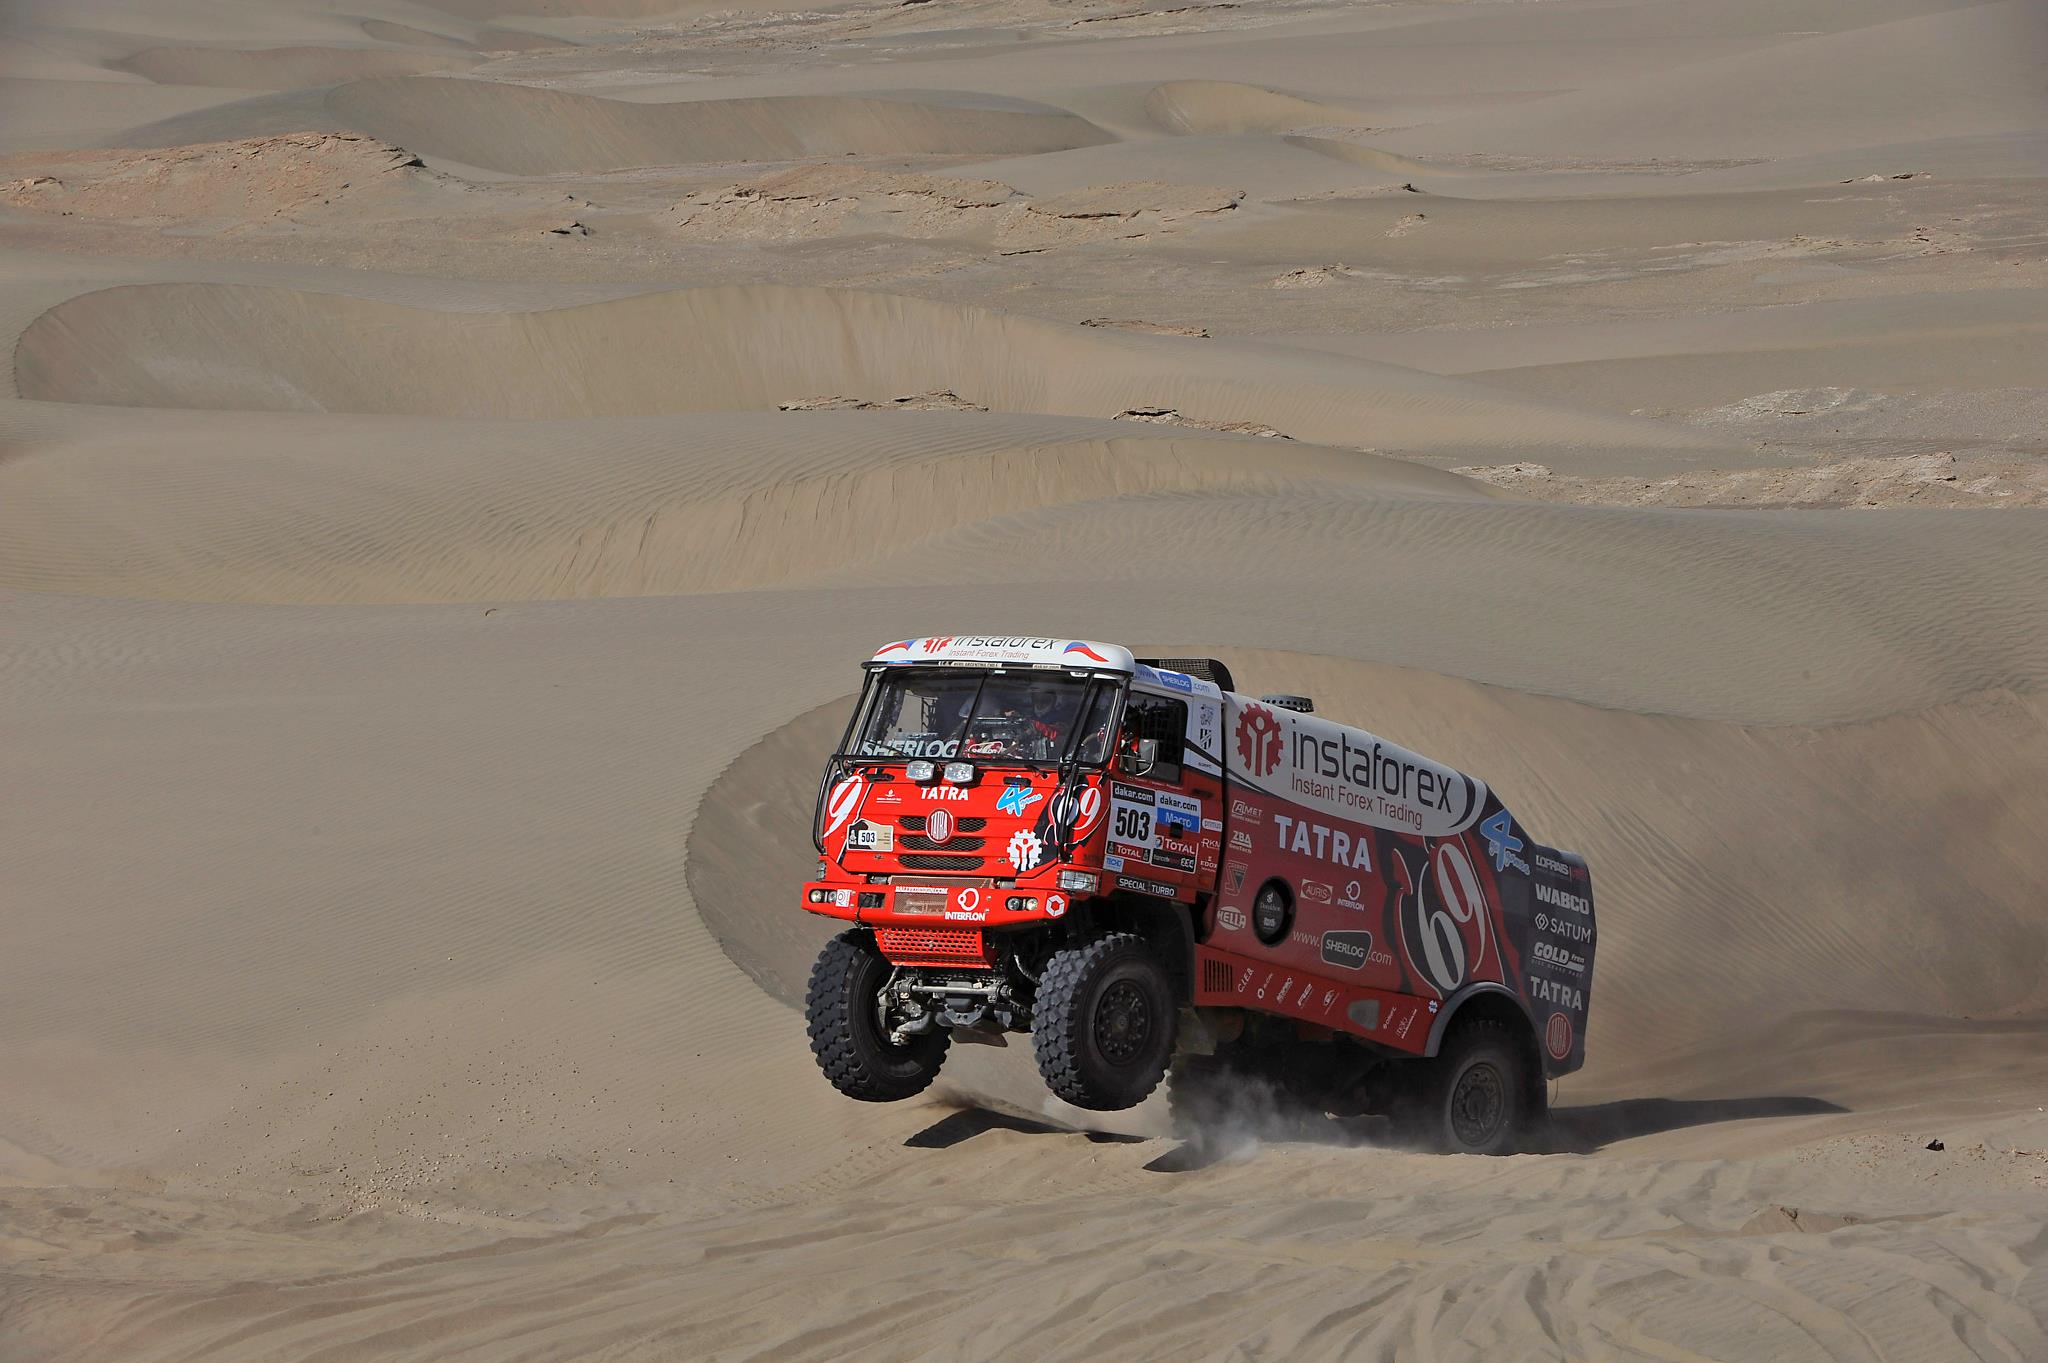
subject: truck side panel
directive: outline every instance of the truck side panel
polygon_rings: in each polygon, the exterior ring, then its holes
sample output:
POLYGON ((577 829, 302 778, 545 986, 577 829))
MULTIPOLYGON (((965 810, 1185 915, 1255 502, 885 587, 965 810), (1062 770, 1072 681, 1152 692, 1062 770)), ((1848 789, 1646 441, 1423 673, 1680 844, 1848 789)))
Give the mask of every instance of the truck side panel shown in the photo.
POLYGON ((1421 1054, 1432 1044, 1434 1018, 1477 986, 1496 985, 1516 996, 1530 1017, 1551 1075, 1581 1066, 1594 943, 1590 882, 1581 858, 1534 844, 1484 784, 1364 733, 1230 696, 1234 729, 1222 870, 1214 910, 1204 925, 1197 1002, 1265 1009, 1361 1036, 1393 1050, 1421 1054), (1285 925, 1262 933, 1254 905, 1267 886, 1278 886, 1291 906, 1285 925))

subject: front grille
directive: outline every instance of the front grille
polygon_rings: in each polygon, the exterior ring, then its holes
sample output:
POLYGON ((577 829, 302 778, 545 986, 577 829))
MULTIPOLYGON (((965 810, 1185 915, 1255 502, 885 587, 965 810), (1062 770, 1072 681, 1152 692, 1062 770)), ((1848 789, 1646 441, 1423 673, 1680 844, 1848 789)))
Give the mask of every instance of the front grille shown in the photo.
POLYGON ((877 943, 885 957, 898 964, 923 965, 958 965, 985 967, 991 964, 984 933, 979 929, 929 928, 922 927, 877 927, 876 932, 877 943))
POLYGON ((986 840, 981 838, 956 836, 941 845, 921 835, 907 834, 901 839, 901 847, 912 850, 939 850, 978 853, 983 850, 986 840))
MULTIPOLYGON (((955 820, 956 830, 961 833, 974 833, 979 832, 986 827, 987 819, 980 817, 962 817, 955 820)), ((915 815, 905 815, 898 820, 899 824, 906 832, 922 834, 927 824, 927 816, 915 815)))
POLYGON ((979 871, 983 864, 983 858, 977 855, 939 855, 927 853, 904 855, 899 858, 901 864, 908 869, 941 872, 968 873, 979 871))

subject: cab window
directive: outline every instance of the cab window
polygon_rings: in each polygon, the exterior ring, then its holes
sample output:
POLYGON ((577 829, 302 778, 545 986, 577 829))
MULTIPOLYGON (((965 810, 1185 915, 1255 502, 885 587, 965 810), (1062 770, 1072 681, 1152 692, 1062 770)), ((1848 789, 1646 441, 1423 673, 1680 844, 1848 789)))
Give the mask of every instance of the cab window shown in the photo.
POLYGON ((1123 747, 1126 754, 1132 753, 1138 740, 1155 739, 1157 746, 1157 760, 1145 775, 1162 781, 1177 782, 1181 776, 1187 720, 1187 707, 1184 701, 1133 692, 1127 702, 1123 732, 1123 747))

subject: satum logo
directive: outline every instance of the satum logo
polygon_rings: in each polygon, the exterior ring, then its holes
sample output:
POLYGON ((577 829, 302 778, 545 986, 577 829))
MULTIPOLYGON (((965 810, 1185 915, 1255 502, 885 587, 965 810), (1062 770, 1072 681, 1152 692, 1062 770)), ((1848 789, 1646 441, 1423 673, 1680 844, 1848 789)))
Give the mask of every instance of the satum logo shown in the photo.
POLYGON ((1260 705, 1248 704, 1241 709, 1236 726, 1236 742, 1240 760, 1252 775, 1262 777, 1270 775, 1279 764, 1283 745, 1279 722, 1271 711, 1260 705))

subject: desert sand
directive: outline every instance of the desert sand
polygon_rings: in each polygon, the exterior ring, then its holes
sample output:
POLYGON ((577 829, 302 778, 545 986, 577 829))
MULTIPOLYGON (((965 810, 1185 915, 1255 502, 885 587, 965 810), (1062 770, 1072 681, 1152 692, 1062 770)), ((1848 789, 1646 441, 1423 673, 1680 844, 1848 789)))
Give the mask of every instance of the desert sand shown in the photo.
POLYGON ((0 1359, 16 1360, 672 1359, 2048 1360, 2048 67, 2048 10, 2030 0, 1440 0, 1430 3, 952 0, 810 8, 775 0, 25 0, 0 11, 0 944, 0 1359), (1057 1104, 1021 1049, 957 1048, 934 1092, 895 1107, 844 1101, 816 1073, 795 1004, 827 925, 796 909, 818 771, 877 643, 951 630, 1048 632, 1225 659, 1248 690, 1313 694, 1320 709, 1482 774, 1541 836, 1589 857, 1604 927, 1584 1071, 1559 1084, 1544 1150, 1498 1159, 1425 1156, 1356 1129, 1306 1141, 1247 1126, 1176 1141, 1157 1101, 1109 1118, 1057 1104))

